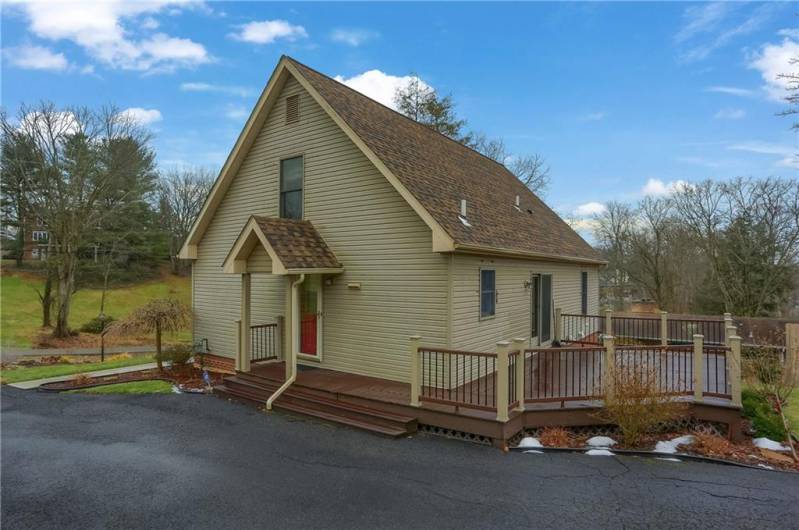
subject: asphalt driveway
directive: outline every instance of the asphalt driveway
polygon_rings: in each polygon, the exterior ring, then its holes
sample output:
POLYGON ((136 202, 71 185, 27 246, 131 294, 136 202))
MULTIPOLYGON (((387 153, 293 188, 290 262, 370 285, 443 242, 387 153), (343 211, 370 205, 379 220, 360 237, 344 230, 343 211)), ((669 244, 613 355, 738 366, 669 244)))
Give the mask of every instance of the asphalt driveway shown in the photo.
POLYGON ((109 396, 47 394, 2 387, 2 523, 4 528, 287 528, 378 527, 457 528, 541 527, 596 528, 609 527, 792 528, 799 522, 799 476, 710 464, 567 454, 504 454, 494 449, 423 435, 397 441, 276 413, 268 414, 212 397, 187 395, 109 396))

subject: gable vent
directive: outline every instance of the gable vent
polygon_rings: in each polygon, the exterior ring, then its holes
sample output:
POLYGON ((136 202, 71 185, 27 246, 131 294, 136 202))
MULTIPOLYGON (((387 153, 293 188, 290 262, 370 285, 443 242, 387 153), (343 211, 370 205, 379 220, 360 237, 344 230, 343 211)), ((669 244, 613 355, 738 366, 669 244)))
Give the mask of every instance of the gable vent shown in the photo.
POLYGON ((286 98, 286 123, 288 124, 295 123, 299 121, 299 95, 294 95, 286 98))

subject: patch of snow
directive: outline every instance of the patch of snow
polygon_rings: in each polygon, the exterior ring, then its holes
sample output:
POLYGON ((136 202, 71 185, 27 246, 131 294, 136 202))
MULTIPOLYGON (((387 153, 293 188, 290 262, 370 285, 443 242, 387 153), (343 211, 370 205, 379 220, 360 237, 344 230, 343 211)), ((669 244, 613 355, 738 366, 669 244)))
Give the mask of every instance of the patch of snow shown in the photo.
POLYGON ((658 460, 673 462, 683 462, 680 459, 671 457, 656 457, 657 461, 658 460))
POLYGON ((523 453, 528 454, 544 454, 544 452, 543 451, 535 450, 525 450, 527 451, 523 451, 523 453))
POLYGON ((595 436, 587 440, 587 444, 592 447, 598 447, 602 448, 611 447, 618 443, 613 439, 605 436, 595 436))
POLYGON ((695 437, 691 435, 685 435, 666 441, 658 441, 654 450, 655 452, 673 454, 677 452, 679 446, 684 445, 690 445, 695 441, 695 437))
POLYGON ((764 437, 753 439, 753 443, 756 447, 764 449, 768 449, 774 451, 790 451, 790 447, 784 446, 780 443, 764 437))
POLYGON ((586 455, 597 456, 616 456, 612 452, 606 449, 591 449, 585 452, 586 455))
POLYGON ((771 470, 775 469, 773 467, 760 463, 756 465, 764 469, 771 470))
POLYGON ((537 438, 531 437, 525 437, 519 442, 518 447, 523 448, 539 448, 544 446, 541 443, 537 438))
POLYGON ((176 385, 172 385, 172 393, 180 394, 183 393, 176 385))

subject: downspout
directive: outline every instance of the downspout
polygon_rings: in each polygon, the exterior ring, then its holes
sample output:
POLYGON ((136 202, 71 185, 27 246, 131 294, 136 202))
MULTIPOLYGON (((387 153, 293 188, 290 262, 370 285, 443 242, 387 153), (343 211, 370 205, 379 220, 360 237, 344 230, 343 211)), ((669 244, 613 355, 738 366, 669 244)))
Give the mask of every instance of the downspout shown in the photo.
POLYGON ((299 346, 299 322, 300 318, 299 309, 299 286, 305 281, 305 274, 300 274, 299 278, 291 284, 291 331, 289 357, 286 362, 291 363, 291 375, 283 384, 280 388, 275 391, 268 399, 266 403, 266 409, 271 411, 274 401, 296 380, 297 370, 297 361, 299 346))

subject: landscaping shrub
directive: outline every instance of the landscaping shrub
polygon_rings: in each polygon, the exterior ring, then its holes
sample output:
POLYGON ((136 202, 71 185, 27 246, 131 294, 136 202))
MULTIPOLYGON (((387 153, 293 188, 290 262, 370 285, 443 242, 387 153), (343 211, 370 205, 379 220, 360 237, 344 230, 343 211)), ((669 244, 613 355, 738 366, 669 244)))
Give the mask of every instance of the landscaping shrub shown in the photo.
POLYGON ((728 457, 735 454, 735 449, 731 442, 725 438, 712 434, 698 432, 694 434, 695 440, 691 447, 695 451, 700 454, 711 457, 728 457))
POLYGON ((115 320, 112 316, 108 315, 103 318, 99 317, 93 318, 82 326, 79 330, 83 332, 95 334, 99 334, 111 324, 115 320))
POLYGON ((186 364, 193 354, 191 345, 179 344, 177 345, 173 345, 165 348, 161 355, 161 361, 171 361, 174 366, 186 364))
POLYGON ((766 437, 775 440, 781 441, 786 439, 786 432, 781 418, 772 405, 762 396, 756 392, 748 389, 742 392, 742 402, 744 415, 751 421, 753 429, 758 437, 766 437))
POLYGON ((603 390, 604 408, 595 414, 599 418, 617 425, 621 431, 623 443, 628 446, 637 446, 643 436, 653 432, 666 423, 676 419, 686 411, 687 404, 677 401, 671 396, 662 392, 659 383, 659 374, 656 369, 646 370, 631 370, 622 365, 615 365, 606 376, 603 390))
POLYGON ((550 447, 568 447, 572 446, 572 437, 570 432, 561 427, 547 427, 543 429, 538 437, 540 442, 545 446, 550 447))

